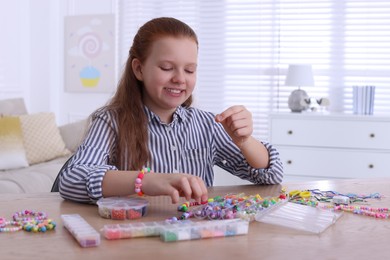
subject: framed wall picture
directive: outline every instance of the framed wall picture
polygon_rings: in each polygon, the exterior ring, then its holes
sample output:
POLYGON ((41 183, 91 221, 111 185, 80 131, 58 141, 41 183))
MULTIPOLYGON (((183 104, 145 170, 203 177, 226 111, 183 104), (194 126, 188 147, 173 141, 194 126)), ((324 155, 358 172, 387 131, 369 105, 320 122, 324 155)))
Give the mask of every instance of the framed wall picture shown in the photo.
POLYGON ((115 84, 115 16, 112 14, 104 14, 102 15, 89 15, 69 16, 65 17, 65 86, 65 92, 113 92, 115 84))

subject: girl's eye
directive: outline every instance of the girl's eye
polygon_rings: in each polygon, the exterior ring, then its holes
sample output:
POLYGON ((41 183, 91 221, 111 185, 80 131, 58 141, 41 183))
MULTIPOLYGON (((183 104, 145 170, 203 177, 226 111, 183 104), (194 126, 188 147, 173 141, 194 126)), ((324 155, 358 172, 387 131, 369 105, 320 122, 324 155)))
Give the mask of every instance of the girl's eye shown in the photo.
POLYGON ((192 70, 185 70, 186 73, 193 74, 195 72, 192 70))
POLYGON ((173 69, 170 67, 160 67, 160 69, 164 71, 169 71, 173 69))

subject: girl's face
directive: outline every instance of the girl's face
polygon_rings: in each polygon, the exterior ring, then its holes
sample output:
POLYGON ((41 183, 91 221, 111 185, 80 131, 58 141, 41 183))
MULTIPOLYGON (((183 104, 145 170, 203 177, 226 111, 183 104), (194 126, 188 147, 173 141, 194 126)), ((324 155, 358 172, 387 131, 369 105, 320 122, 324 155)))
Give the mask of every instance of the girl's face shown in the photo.
POLYGON ((198 50, 196 42, 193 39, 185 37, 176 38, 172 37, 165 37, 158 40, 153 43, 149 55, 143 65, 138 59, 134 59, 132 64, 134 72, 138 80, 143 81, 144 85, 144 94, 143 101, 146 106, 155 113, 160 116, 160 119, 166 122, 170 121, 172 115, 176 108, 185 102, 193 92, 196 82, 196 75, 198 50))

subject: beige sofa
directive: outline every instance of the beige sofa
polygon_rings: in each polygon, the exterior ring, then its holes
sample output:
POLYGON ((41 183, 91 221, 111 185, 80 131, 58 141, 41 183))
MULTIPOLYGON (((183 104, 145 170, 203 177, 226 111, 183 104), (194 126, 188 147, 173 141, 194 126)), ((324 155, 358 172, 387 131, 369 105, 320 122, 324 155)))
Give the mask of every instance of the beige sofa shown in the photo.
MULTIPOLYGON (((24 167, 15 167, 8 169, 0 168, 0 194, 9 193, 25 193, 50 192, 55 179, 59 171, 65 162, 76 149, 81 140, 84 135, 87 123, 87 120, 83 120, 58 127, 52 126, 50 135, 45 132, 49 124, 53 125, 56 123, 46 121, 36 122, 38 129, 28 129, 29 125, 34 125, 30 122, 37 118, 44 119, 49 119, 53 121, 54 113, 39 113, 36 115, 28 115, 23 99, 18 98, 16 99, 0 100, 0 134, 5 132, 10 124, 5 123, 1 123, 1 119, 10 118, 20 118, 24 148, 28 165, 24 167), (44 136, 44 140, 39 142, 38 137, 28 136, 35 131, 44 136), (46 157, 35 159, 39 153, 45 154, 46 151, 46 157), (52 150, 55 145, 60 147, 60 152, 52 150), (46 141, 48 146, 44 147, 38 147, 46 141), (51 141, 52 135, 58 139, 51 141), (32 139, 29 145, 27 138, 32 139)), ((7 165, 6 160, 13 160, 10 156, 11 152, 7 153, 6 147, 7 143, 0 136, 0 150, 3 149, 3 152, 0 151, 0 163, 7 165)))

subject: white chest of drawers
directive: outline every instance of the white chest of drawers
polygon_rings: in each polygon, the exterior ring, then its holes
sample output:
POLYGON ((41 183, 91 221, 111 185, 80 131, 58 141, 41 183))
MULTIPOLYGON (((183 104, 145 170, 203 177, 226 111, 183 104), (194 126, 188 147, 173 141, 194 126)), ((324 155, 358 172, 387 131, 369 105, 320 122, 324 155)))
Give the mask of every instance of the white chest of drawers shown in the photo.
POLYGON ((299 113, 272 113, 270 117, 270 142, 279 150, 285 171, 285 180, 310 180, 344 178, 365 178, 390 176, 390 116, 364 116, 340 114, 299 113))

